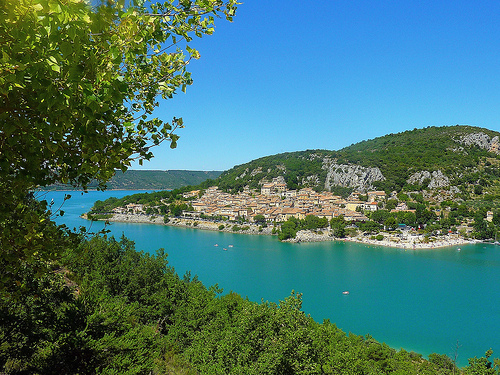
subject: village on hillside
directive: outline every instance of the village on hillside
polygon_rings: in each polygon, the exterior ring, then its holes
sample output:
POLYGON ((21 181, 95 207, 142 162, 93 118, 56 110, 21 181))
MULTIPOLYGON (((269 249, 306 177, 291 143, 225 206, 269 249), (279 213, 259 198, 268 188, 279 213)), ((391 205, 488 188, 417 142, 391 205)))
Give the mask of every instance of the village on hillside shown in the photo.
MULTIPOLYGON (((368 211, 375 211, 382 206, 387 194, 383 191, 367 191, 364 200, 360 200, 360 193, 354 192, 346 199, 328 192, 319 193, 310 188, 305 188, 298 190, 288 190, 286 184, 277 178, 273 182, 261 184, 260 194, 247 188, 236 194, 232 194, 219 190, 217 186, 210 187, 204 191, 194 190, 183 194, 184 199, 191 199, 192 211, 184 211, 183 216, 192 218, 209 217, 217 217, 232 221, 243 220, 252 223, 256 216, 263 216, 267 222, 283 222, 292 217, 303 219, 308 215, 313 215, 319 218, 325 218, 329 220, 336 217, 343 216, 346 221, 355 222, 367 221, 369 219, 362 213, 368 211)), ((138 214, 146 212, 144 206, 139 204, 130 204, 124 207, 115 208, 113 213, 121 213, 132 212, 138 214)), ((403 203, 394 209, 400 211, 409 210, 403 203)))
MULTIPOLYGON (((191 204, 197 214, 222 217, 232 220, 243 219, 253 223, 255 217, 259 215, 263 216, 267 222, 283 222, 292 217, 303 219, 308 215, 313 215, 319 218, 325 218, 329 220, 342 215, 346 221, 365 221, 369 219, 361 213, 365 210, 376 210, 378 201, 385 199, 385 192, 369 192, 369 202, 364 202, 359 200, 358 194, 352 194, 346 201, 339 196, 334 195, 328 192, 317 193, 312 188, 304 188, 300 190, 287 190, 286 184, 274 182, 262 185, 260 194, 256 194, 247 189, 234 195, 221 191, 216 187, 212 187, 206 190, 202 196, 194 200, 191 204)), ((188 192, 185 197, 192 195, 198 196, 198 191, 188 192)))
POLYGON ((261 180, 260 189, 245 188, 233 194, 223 190, 216 186, 177 193, 176 198, 163 198, 150 201, 138 199, 99 213, 106 214, 100 218, 111 221, 142 222, 253 234, 278 234, 279 239, 295 242, 326 241, 342 238, 360 242, 373 242, 381 245, 408 248, 446 246, 467 242, 471 239, 495 238, 493 221, 494 213, 490 210, 484 212, 484 219, 473 218, 467 209, 459 215, 457 210, 452 211, 453 200, 451 190, 441 189, 430 192, 389 193, 375 190, 354 191, 345 198, 328 191, 317 191, 310 187, 294 190, 288 188, 283 177, 278 177, 270 181, 261 180))

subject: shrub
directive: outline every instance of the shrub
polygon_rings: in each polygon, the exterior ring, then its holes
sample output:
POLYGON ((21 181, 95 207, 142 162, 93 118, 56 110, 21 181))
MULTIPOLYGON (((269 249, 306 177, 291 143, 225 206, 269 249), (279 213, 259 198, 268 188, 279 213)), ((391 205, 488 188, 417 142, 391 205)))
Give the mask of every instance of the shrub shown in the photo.
POLYGON ((114 215, 110 214, 88 214, 87 217, 90 220, 105 220, 109 219, 114 215))

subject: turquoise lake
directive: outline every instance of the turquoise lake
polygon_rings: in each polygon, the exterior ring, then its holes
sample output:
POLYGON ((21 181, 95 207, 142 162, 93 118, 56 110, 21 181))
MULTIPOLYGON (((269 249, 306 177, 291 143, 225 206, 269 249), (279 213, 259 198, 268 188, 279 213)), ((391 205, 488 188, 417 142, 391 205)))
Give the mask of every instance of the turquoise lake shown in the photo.
MULTIPOLYGON (((116 238, 123 234, 135 241, 137 250, 153 253, 159 248, 164 248, 168 254, 169 263, 182 276, 187 270, 198 277, 207 287, 217 283, 226 293, 232 290, 251 300, 278 302, 289 296, 292 290, 303 293, 303 310, 319 322, 328 319, 344 331, 360 335, 370 334, 377 340, 397 349, 401 348, 427 355, 434 352, 448 355, 453 358, 457 347, 459 366, 466 366, 468 357, 481 356, 491 347, 494 351, 493 357, 500 357, 500 246, 479 244, 433 250, 406 250, 339 242, 288 244, 279 242, 276 237, 235 234, 144 224, 114 223, 108 228, 116 238), (348 289, 349 295, 342 294, 348 289)), ((56 221, 72 228, 82 226, 89 227, 91 223, 78 217, 89 209, 95 200, 103 200, 111 196, 120 197, 135 193, 131 191, 92 192, 85 194, 78 192, 58 192, 36 193, 40 199, 54 200, 56 207, 63 201, 64 194, 70 193, 73 197, 63 204, 65 215, 56 221)), ((104 223, 92 223, 90 230, 100 230, 104 223)))

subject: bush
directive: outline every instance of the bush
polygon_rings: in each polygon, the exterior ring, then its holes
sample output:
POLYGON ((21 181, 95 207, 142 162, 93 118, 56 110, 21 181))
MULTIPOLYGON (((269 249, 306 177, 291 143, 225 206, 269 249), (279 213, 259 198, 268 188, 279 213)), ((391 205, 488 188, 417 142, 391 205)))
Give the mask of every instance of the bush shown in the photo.
POLYGON ((375 239, 378 241, 382 241, 384 238, 384 236, 380 234, 376 236, 375 235, 375 239))
POLYGON ((88 214, 87 217, 90 220, 105 220, 109 219, 114 215, 110 214, 88 214))
POLYGON ((226 227, 222 224, 220 225, 219 225, 218 229, 221 230, 222 230, 226 227))

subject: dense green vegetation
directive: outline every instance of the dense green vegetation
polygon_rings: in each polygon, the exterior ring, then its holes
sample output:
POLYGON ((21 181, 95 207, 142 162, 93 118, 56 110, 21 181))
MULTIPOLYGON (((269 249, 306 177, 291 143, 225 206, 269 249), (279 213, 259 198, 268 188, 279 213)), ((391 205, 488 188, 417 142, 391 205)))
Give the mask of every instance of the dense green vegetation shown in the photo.
MULTIPOLYGON (((473 192, 476 185, 484 186, 497 185, 500 175, 499 156, 475 145, 468 146, 460 143, 463 136, 481 132, 492 138, 499 135, 500 133, 477 127, 456 125, 448 127, 430 127, 387 135, 370 140, 366 140, 337 151, 313 150, 279 154, 258 159, 245 164, 236 166, 225 172, 215 181, 220 188, 230 191, 241 190, 246 184, 253 188, 260 187, 259 182, 263 179, 270 181, 275 177, 283 176, 289 189, 312 187, 318 190, 324 190, 327 172, 323 167, 323 159, 328 158, 340 164, 353 164, 365 167, 378 167, 387 180, 376 182, 374 187, 388 192, 405 190, 410 191, 426 189, 427 185, 411 185, 406 182, 413 173, 424 170, 431 172, 439 170, 449 177, 452 185, 470 187, 469 191, 473 192)), ((352 190, 345 187, 332 187, 332 191, 345 196, 352 190)))
POLYGON ((159 214, 163 215, 170 214, 173 216, 180 216, 183 210, 193 211, 188 202, 195 197, 187 198, 183 198, 183 193, 194 189, 190 186, 185 186, 171 191, 161 191, 149 193, 139 193, 133 194, 120 198, 111 197, 103 201, 96 201, 88 214, 90 219, 98 220, 97 215, 111 213, 114 208, 119 207, 124 207, 129 204, 139 204, 144 205, 146 214, 159 214))
MULTIPOLYGON (((108 189, 137 190, 163 190, 176 189, 190 185, 198 185, 208 179, 215 179, 223 172, 217 171, 199 171, 177 170, 158 171, 148 170, 128 170, 124 172, 118 171, 116 173, 106 185, 108 189)), ((45 190, 51 190, 71 189, 71 185, 50 185, 45 190)), ((94 189, 98 188, 98 183, 94 181, 88 184, 88 189, 94 189)))
POLYGON ((199 1, 195 3, 182 1, 153 2, 104 1, 93 4, 87 1, 29 0, 8 0, 0 2, 0 172, 0 267, 3 271, 0 280, 0 293, 14 294, 19 288, 19 275, 24 263, 36 263, 46 269, 46 261, 58 259, 61 248, 65 246, 65 233, 52 222, 53 215, 62 213, 34 200, 31 191, 55 184, 69 184, 76 188, 87 189, 94 180, 101 189, 117 170, 126 171, 133 161, 143 162, 153 157, 152 148, 164 142, 175 149, 179 137, 175 132, 184 126, 182 118, 173 117, 170 122, 152 116, 160 97, 167 99, 193 82, 187 67, 189 62, 200 57, 200 53, 189 45, 193 38, 213 34, 215 17, 231 21, 237 7, 236 0, 199 1))
POLYGON ((500 171, 496 166, 486 171, 480 164, 490 158, 499 160, 497 155, 476 146, 465 146, 458 141, 462 136, 481 132, 486 134, 492 138, 500 134, 490 130, 476 127, 455 125, 448 127, 430 127, 394 134, 390 134, 370 140, 360 142, 340 150, 336 154, 338 161, 359 164, 363 166, 380 168, 386 178, 386 182, 381 182, 378 187, 385 190, 400 190, 405 187, 411 188, 423 188, 427 186, 407 186, 406 180, 412 173, 423 170, 434 171, 440 170, 446 175, 453 179, 452 185, 459 185, 465 182, 475 182, 482 178, 489 180, 496 179, 500 176, 500 171))
POLYGON ((167 256, 161 249, 154 256, 135 250, 133 243, 125 238, 118 240, 95 237, 67 251, 58 263, 52 264, 53 271, 40 278, 34 277, 35 267, 25 266, 22 274, 26 289, 15 302, 5 298, 0 299, 0 371, 5 373, 44 374, 58 373, 75 374, 346 374, 499 374, 499 368, 486 357, 471 359, 469 367, 458 370, 451 359, 444 355, 432 354, 427 361, 416 353, 393 349, 369 336, 348 335, 326 320, 320 325, 301 311, 301 294, 293 293, 278 304, 267 302, 257 303, 244 299, 236 293, 223 294, 217 285, 207 288, 189 274, 179 277, 167 262, 167 256))
MULTIPOLYGON (((66 184, 86 190, 94 180, 102 189, 117 170, 126 171, 133 161, 151 159, 153 146, 166 142, 175 148, 178 138, 175 130, 183 127, 182 119, 174 117, 169 123, 151 116, 160 96, 166 99, 193 82, 186 68, 190 60, 199 58, 199 52, 187 45, 193 38, 213 34, 213 21, 221 16, 231 21, 237 6, 236 0, 167 1, 163 3, 125 2, 104 1, 93 9, 84 1, 32 0, 7 0, 0 3, 0 108, 0 270, 0 372, 8 374, 229 374, 453 374, 459 371, 448 357, 435 354, 425 360, 418 354, 394 350, 368 336, 347 335, 330 322, 316 323, 302 312, 300 294, 293 294, 278 304, 251 302, 234 293, 222 295, 217 286, 207 288, 188 274, 181 278, 169 267, 163 250, 153 256, 136 251, 132 242, 124 238, 118 240, 73 233, 53 221, 54 215, 64 213, 46 202, 36 200, 31 191, 54 184, 66 184)), ((323 180, 324 172, 310 151, 298 162, 291 157, 285 164, 293 172, 286 176, 288 186, 319 185, 306 177, 312 172, 323 180)), ((170 212, 182 210, 185 202, 180 201, 181 190, 125 198, 124 202, 143 201, 153 209, 151 202, 164 199, 170 212)), ((490 361, 489 350, 485 357, 472 359, 465 374, 499 373, 498 364, 490 361)), ((97 203, 96 214, 104 213, 115 202, 97 203)), ((484 176, 496 173, 497 164, 491 163, 484 168, 484 176)), ((481 193, 494 197, 498 193, 484 188, 481 193)), ((240 189, 236 184, 226 188, 240 189)))
POLYGON ((290 218, 281 225, 278 237, 280 241, 286 240, 290 238, 295 238, 297 232, 301 230, 310 230, 315 231, 320 229, 325 228, 329 225, 328 219, 324 218, 319 218, 313 215, 307 215, 303 220, 292 217, 290 218))
POLYGON ((303 152, 285 153, 272 156, 264 157, 242 165, 236 166, 225 172, 217 179, 214 182, 220 189, 234 192, 242 190, 247 185, 253 189, 260 188, 259 182, 262 178, 271 179, 280 176, 284 176, 288 189, 296 189, 302 187, 315 187, 316 183, 306 183, 301 180, 311 175, 320 175, 323 181, 326 177, 326 172, 322 167, 321 160, 315 157, 309 157, 317 151, 305 151, 303 152))

